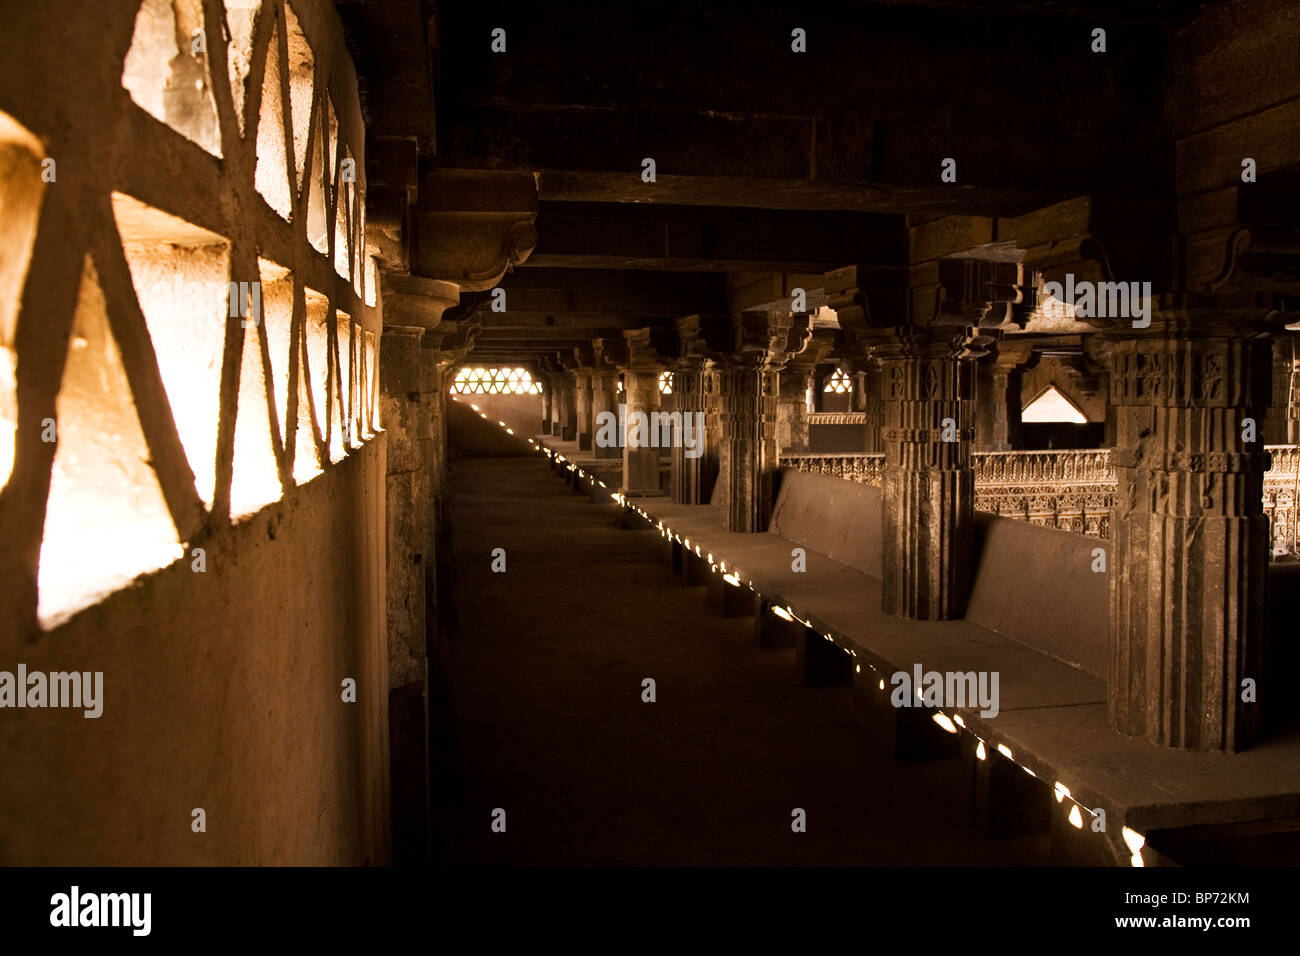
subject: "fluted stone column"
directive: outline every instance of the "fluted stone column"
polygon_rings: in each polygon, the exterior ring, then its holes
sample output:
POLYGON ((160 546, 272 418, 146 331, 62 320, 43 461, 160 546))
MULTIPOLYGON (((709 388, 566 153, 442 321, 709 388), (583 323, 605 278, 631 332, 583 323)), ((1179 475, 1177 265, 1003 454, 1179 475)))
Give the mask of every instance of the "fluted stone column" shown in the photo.
POLYGON ((421 343, 424 327, 384 326, 380 352, 380 408, 387 437, 386 513, 386 617, 389 671, 388 717, 395 833, 413 844, 402 848, 401 858, 417 860, 427 857, 429 792, 428 777, 426 580, 423 566, 428 547, 432 491, 428 468, 431 425, 421 394, 421 343))
POLYGON ((542 385, 542 401, 541 434, 550 434, 553 415, 553 407, 554 395, 549 376, 539 375, 542 385))
POLYGON ((1032 359, 1032 348, 1026 345, 1019 347, 1000 342, 996 353, 979 361, 976 366, 976 412, 975 451, 1011 451, 1020 432, 1019 415, 1019 376, 1016 370, 1032 359))
POLYGON ((560 427, 559 436, 563 441, 572 442, 577 441, 577 390, 574 376, 571 371, 566 371, 557 376, 559 381, 558 396, 560 407, 560 427))
POLYGON ((548 385, 552 395, 551 404, 551 416, 549 424, 549 434, 559 438, 562 434, 563 380, 563 375, 558 372, 551 372, 548 376, 548 385))
POLYGON ((673 366, 673 389, 677 408, 684 423, 689 415, 692 421, 692 435, 697 444, 694 450, 686 448, 684 443, 676 443, 672 450, 672 496, 675 503, 695 505, 708 503, 703 496, 704 461, 707 450, 707 429, 704 418, 705 411, 704 368, 706 361, 703 357, 691 357, 677 360, 673 366))
POLYGON ((963 615, 971 579, 974 515, 974 483, 971 463, 973 375, 970 361, 958 358, 954 340, 922 330, 901 330, 889 334, 873 352, 882 362, 884 423, 881 436, 885 451, 882 560, 883 575, 882 602, 884 611, 906 618, 929 620, 957 618, 963 615))
POLYGON ((867 453, 878 453, 882 451, 882 444, 880 434, 883 423, 883 403, 881 394, 882 376, 878 360, 867 358, 856 358, 852 363, 856 370, 853 376, 854 388, 851 398, 852 411, 864 413, 866 417, 863 451, 867 453))
POLYGON ((780 372, 777 411, 777 444, 780 452, 807 452, 810 448, 810 435, 807 417, 809 392, 814 383, 816 367, 834 348, 837 330, 826 328, 812 330, 804 350, 786 362, 780 372))
POLYGON ((779 449, 790 451, 807 451, 809 447, 809 429, 806 412, 808 390, 812 375, 812 368, 788 368, 780 373, 777 409, 776 437, 779 449))
POLYGON ((721 434, 717 499, 723 528, 738 532, 760 532, 768 529, 773 501, 774 476, 778 465, 778 448, 776 430, 779 372, 769 366, 765 354, 737 355, 718 369, 721 434))
POLYGON ((1293 360, 1289 385, 1287 412, 1287 444, 1300 444, 1300 349, 1297 349, 1297 358, 1293 360))
POLYGON ((623 454, 623 492, 629 495, 657 495, 661 493, 659 474, 660 448, 650 445, 651 417, 660 407, 659 377, 660 369, 629 368, 624 370, 626 421, 623 454), (639 437, 634 429, 634 415, 643 414, 647 424, 639 437))
POLYGON ((1260 436, 1253 444, 1243 441, 1243 419, 1262 422, 1270 399, 1271 348, 1244 313, 1156 313, 1148 331, 1112 333, 1110 396, 1116 419, 1116 446, 1111 455, 1119 487, 1111 518, 1110 591, 1111 655, 1107 709, 1114 729, 1171 748, 1233 752, 1249 745, 1259 732, 1259 704, 1242 702, 1244 678, 1260 681, 1270 529, 1262 510, 1262 482, 1269 463, 1260 436))
POLYGON ((593 447, 593 392, 590 371, 581 368, 572 373, 575 379, 576 411, 576 430, 579 450, 590 451, 593 447))
POLYGON ((387 441, 388 588, 387 628, 389 644, 390 687, 398 687, 424 679, 425 653, 425 610, 423 562, 427 546, 428 511, 433 489, 428 469, 431 423, 421 399, 421 340, 424 328, 385 326, 382 333, 380 372, 381 406, 387 441))
POLYGON ((616 423, 620 422, 619 415, 618 371, 614 369, 592 371, 591 375, 592 415, 594 433, 592 450, 594 458, 611 460, 621 458, 623 453, 618 444, 618 425, 613 430, 605 429, 602 433, 602 423, 610 420, 607 416, 613 416, 612 421, 616 423), (612 435, 614 440, 602 443, 601 434, 612 435))
POLYGON ((442 338, 436 330, 423 335, 421 353, 421 401, 428 424, 425 469, 428 475, 428 504, 424 556, 421 563, 425 579, 425 615, 429 646, 436 646, 439 636, 439 598, 450 595, 446 585, 440 589, 438 578, 440 571, 439 551, 447 558, 450 542, 441 537, 449 530, 449 491, 447 487, 446 389, 443 385, 448 356, 440 348, 442 338))
POLYGON ((1269 415, 1264 421, 1257 423, 1265 444, 1287 444, 1289 431, 1288 425, 1292 370, 1291 343, 1280 335, 1272 344, 1271 353, 1271 390, 1269 415))
POLYGON ((708 501, 712 501, 715 495, 720 471, 720 462, 723 432, 719 369, 715 362, 710 362, 703 375, 705 422, 706 420, 705 486, 708 501))

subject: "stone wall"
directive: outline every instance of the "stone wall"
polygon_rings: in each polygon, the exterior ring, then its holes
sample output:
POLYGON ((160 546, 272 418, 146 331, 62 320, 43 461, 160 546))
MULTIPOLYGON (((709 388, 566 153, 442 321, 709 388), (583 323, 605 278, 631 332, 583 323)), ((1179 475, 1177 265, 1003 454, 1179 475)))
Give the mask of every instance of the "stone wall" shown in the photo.
POLYGON ((364 252, 365 156, 357 83, 333 5, 319 0, 244 2, 51 0, 7 9, 0 57, 0 419, 15 441, 12 460, 0 442, 0 670, 103 672, 102 715, 88 720, 79 709, 0 709, 0 862, 4 864, 375 864, 389 860, 384 486, 387 448, 375 399, 380 318, 372 264, 364 252))

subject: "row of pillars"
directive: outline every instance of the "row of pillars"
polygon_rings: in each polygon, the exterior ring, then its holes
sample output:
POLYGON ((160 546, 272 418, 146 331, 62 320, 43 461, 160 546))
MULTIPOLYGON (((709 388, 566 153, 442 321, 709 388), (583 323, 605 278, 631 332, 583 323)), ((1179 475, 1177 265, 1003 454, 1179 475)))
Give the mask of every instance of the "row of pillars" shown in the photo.
MULTIPOLYGON (((1258 705, 1243 699, 1243 680, 1261 681, 1265 593, 1270 547, 1268 522, 1262 510, 1262 483, 1270 462, 1260 436, 1272 393, 1272 342, 1258 315, 1170 312, 1156 314, 1149 329, 1105 332, 1118 488, 1109 547, 1111 658, 1108 710, 1114 729, 1170 748, 1231 751, 1247 747, 1259 734, 1258 705)), ((883 609, 901 617, 924 621, 963 616, 974 563, 974 480, 971 455, 975 429, 974 381, 977 357, 952 330, 905 327, 878 331, 870 340, 870 356, 879 365, 883 464, 883 609)), ((731 531, 765 531, 770 518, 779 452, 777 421, 783 369, 801 351, 778 333, 792 325, 764 318, 733 317, 733 341, 766 343, 729 352, 691 350, 652 368, 624 367, 628 412, 658 410, 658 372, 671 369, 678 411, 707 413, 709 449, 693 460, 674 448, 672 498, 683 504, 705 504, 707 463, 716 456, 716 502, 722 526, 731 531)), ((590 448, 593 411, 617 411, 614 392, 578 370, 554 377, 546 398, 548 431, 590 448)), ((630 493, 658 493, 658 449, 624 450, 625 488, 630 493)))

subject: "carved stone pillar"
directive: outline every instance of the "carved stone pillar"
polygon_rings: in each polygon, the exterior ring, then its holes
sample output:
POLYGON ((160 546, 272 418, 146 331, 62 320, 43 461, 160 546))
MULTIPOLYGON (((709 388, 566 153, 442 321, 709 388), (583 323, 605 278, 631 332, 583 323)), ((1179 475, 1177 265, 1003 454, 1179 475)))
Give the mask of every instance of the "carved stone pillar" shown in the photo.
POLYGON ((561 373, 552 370, 547 378, 547 386, 552 395, 551 404, 551 415, 549 425, 548 434, 557 437, 562 436, 563 392, 564 380, 561 373))
POLYGON ((448 448, 446 416, 448 386, 452 370, 463 362, 472 349, 480 327, 476 322, 443 322, 436 328, 426 331, 422 339, 422 391, 431 428, 427 469, 430 474, 431 527, 428 534, 430 558, 424 561, 430 629, 435 622, 450 623, 453 619, 454 583, 452 579, 453 559, 450 495, 447 478, 448 448))
POLYGON ((721 433, 714 363, 708 357, 712 352, 729 349, 732 342, 732 317, 728 314, 697 314, 679 318, 676 323, 676 358, 672 364, 676 408, 685 416, 692 415, 693 437, 699 452, 688 458, 685 448, 673 450, 672 492, 675 502, 689 504, 709 504, 718 472, 718 462, 721 433))
POLYGON ((1293 376, 1293 335, 1283 334, 1274 341, 1272 351, 1272 392, 1269 416, 1258 425, 1265 444, 1291 444, 1291 423, 1294 419, 1295 410, 1292 406, 1293 376))
POLYGON ((472 343, 471 325, 442 321, 445 311, 458 307, 462 293, 491 290, 510 267, 526 261, 536 242, 537 191, 532 174, 519 172, 436 170, 418 177, 418 159, 413 143, 387 188, 380 190, 382 212, 367 223, 366 246, 379 260, 384 324, 380 355, 380 386, 387 452, 387 607, 390 678, 388 712, 395 863, 428 863, 430 855, 430 649, 434 622, 438 505, 445 454, 441 351, 434 345, 447 336, 462 337, 464 346, 472 343), (422 341, 430 331, 429 347, 422 351, 422 341))
POLYGON ((870 358, 853 358, 850 363, 856 370, 853 376, 854 389, 851 397, 853 411, 865 413, 866 423, 864 428, 863 451, 872 454, 882 452, 880 433, 883 423, 884 409, 881 392, 882 384, 882 376, 879 362, 870 358))
POLYGON ((763 356, 750 356, 731 360, 719 368, 719 390, 722 428, 718 484, 718 501, 723 527, 729 531, 764 532, 769 522, 773 500, 773 478, 778 465, 776 427, 779 372, 767 365, 763 356))
POLYGON ((674 392, 677 410, 681 414, 684 430, 689 415, 690 421, 690 433, 695 446, 688 448, 684 442, 675 443, 672 450, 672 496, 675 503, 695 505, 706 504, 703 485, 705 456, 707 449, 707 435, 704 382, 706 359, 702 356, 689 356, 675 360, 672 367, 674 392))
POLYGON ((618 384, 619 372, 615 369, 599 368, 590 373, 593 431, 593 458, 610 460, 621 458, 622 450, 619 446, 619 403, 618 384), (614 428, 606 428, 608 422, 613 422, 614 428))
POLYGON ((626 368, 624 376, 626 416, 623 455, 623 493, 630 495, 660 495, 659 461, 660 449, 650 440, 657 437, 652 417, 660 408, 659 376, 660 368, 626 368))
POLYGON ((1003 342, 999 343, 996 354, 979 362, 976 368, 976 404, 975 451, 1008 451, 1014 448, 1012 434, 1019 431, 1019 384, 1015 371, 1032 357, 1032 350, 1028 345, 1010 346, 1003 342))
POLYGON ((572 373, 575 381, 576 411, 576 430, 579 450, 591 451, 593 447, 593 393, 590 369, 580 367, 572 373))
POLYGON ((881 435, 885 451, 882 560, 883 575, 882 604, 886 612, 913 619, 935 620, 962 617, 969 591, 973 542, 974 480, 971 465, 973 374, 970 360, 961 359, 962 340, 940 330, 899 329, 884 334, 872 352, 882 362, 884 422, 881 435))
POLYGON ((386 515, 386 614, 389 674, 388 717, 395 833, 416 844, 406 849, 414 861, 427 855, 429 807, 426 696, 427 673, 426 588, 424 564, 432 504, 427 467, 430 424, 421 399, 421 340, 424 328, 387 325, 383 329, 380 354, 380 393, 382 418, 387 436, 386 515))
POLYGON ((549 376, 538 374, 542 384, 541 395, 542 399, 541 434, 550 434, 553 411, 554 394, 550 383, 549 376))
POLYGON ((715 496, 720 468, 722 432, 719 370, 715 361, 709 361, 703 374, 705 422, 706 426, 706 452, 704 457, 702 493, 704 500, 711 503, 715 496))
POLYGON ((1111 332, 1111 400, 1116 416, 1116 446, 1111 455, 1119 486, 1111 520, 1111 661, 1107 705, 1112 725, 1118 732, 1171 748, 1233 752, 1249 745, 1259 732, 1259 704, 1242 702, 1243 679, 1260 680, 1270 529, 1262 510, 1262 482, 1269 465, 1262 440, 1243 442, 1243 419, 1263 420, 1270 398, 1271 347, 1247 313, 1211 312, 1156 311, 1149 330, 1111 332))
POLYGON ((776 431, 780 371, 791 355, 804 350, 811 335, 806 317, 777 312, 745 312, 733 317, 733 350, 716 356, 719 391, 721 434, 718 481, 716 496, 723 528, 739 532, 759 532, 767 530, 773 502, 774 478, 780 460, 776 431))
POLYGON ((425 609, 423 567, 430 496, 429 477, 426 470, 432 427, 421 401, 421 340, 424 328, 385 325, 381 341, 380 383, 383 421, 387 434, 388 532, 388 623, 390 686, 398 687, 424 677, 425 649, 425 609))
POLYGON ((781 372, 777 410, 777 440, 779 452, 807 452, 810 446, 809 427, 807 420, 808 393, 814 382, 816 365, 834 348, 835 329, 821 329, 814 332, 806 348, 796 357, 791 359, 781 372))
POLYGON ((807 451, 809 447, 809 429, 806 412, 808 390, 812 375, 812 368, 788 368, 780 374, 777 407, 776 438, 780 451, 807 451))
MULTIPOLYGON (((1300 444, 1300 349, 1296 349, 1296 356, 1293 360, 1289 384, 1287 412, 1287 444, 1300 444)), ((1295 348, 1295 335, 1290 337, 1293 348, 1295 348)))
POLYGON ((560 439, 567 442, 576 442, 578 429, 577 408, 577 384, 573 370, 566 370, 558 377, 559 383, 558 394, 560 405, 560 439))

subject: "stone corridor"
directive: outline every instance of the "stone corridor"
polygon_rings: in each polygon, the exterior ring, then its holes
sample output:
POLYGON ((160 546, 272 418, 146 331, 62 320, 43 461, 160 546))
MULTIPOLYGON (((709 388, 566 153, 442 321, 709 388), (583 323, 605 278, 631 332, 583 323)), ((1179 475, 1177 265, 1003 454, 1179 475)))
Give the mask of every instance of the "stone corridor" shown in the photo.
POLYGON ((1300 465, 1300 6, 1293 0, 877 0, 819 5, 484 4, 467 0, 46 0, 5 4, 0 70, 0 866, 891 865, 1265 866, 1300 861, 1300 465))
POLYGON ((669 573, 659 535, 615 528, 616 506, 592 503, 555 479, 541 458, 462 458, 451 468, 459 620, 448 651, 452 705, 463 764, 463 798, 443 816, 453 835, 445 861, 454 865, 638 864, 689 865, 922 865, 1021 864, 1045 861, 1047 834, 986 840, 970 825, 958 761, 898 764, 863 732, 844 687, 803 687, 797 679, 793 648, 754 648, 752 618, 723 618, 705 608, 704 587, 685 589, 669 573), (495 807, 507 810, 507 833, 494 834, 486 824, 495 807), (797 806, 807 811, 807 833, 791 832, 791 812, 797 806), (491 572, 491 550, 506 548, 507 572, 491 572), (642 679, 656 680, 657 701, 642 703, 642 679))

